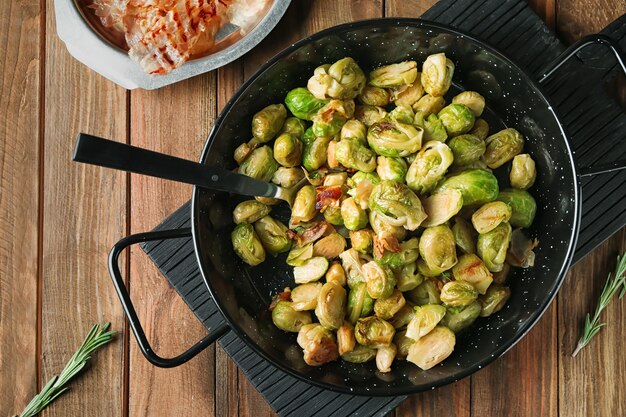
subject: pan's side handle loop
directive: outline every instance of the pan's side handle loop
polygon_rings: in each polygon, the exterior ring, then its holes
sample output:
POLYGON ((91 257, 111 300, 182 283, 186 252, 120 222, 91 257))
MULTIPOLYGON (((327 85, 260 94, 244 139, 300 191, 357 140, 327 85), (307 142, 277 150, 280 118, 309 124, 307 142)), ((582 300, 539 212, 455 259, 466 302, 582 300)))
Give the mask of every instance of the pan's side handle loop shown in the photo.
POLYGON ((109 256, 109 271, 123 308, 137 342, 144 356, 153 364, 160 367, 169 368, 178 366, 188 361, 217 340, 230 330, 229 326, 224 323, 210 331, 209 335, 205 337, 180 355, 170 358, 164 358, 156 354, 148 341, 142 326, 140 322, 121 274, 119 266, 119 257, 123 251, 131 245, 150 241, 189 237, 191 236, 191 229, 187 228, 176 229, 135 234, 123 238, 114 245, 109 256))
MULTIPOLYGON (((570 46, 541 72, 540 71, 539 83, 543 84, 567 61, 587 46, 595 44, 600 44, 605 46, 610 49, 623 73, 626 77, 626 56, 617 41, 603 34, 593 34, 584 37, 570 46)), ((578 170, 580 178, 594 175, 614 172, 626 169, 626 160, 619 160, 606 164, 598 165, 590 167, 583 167, 578 170)))

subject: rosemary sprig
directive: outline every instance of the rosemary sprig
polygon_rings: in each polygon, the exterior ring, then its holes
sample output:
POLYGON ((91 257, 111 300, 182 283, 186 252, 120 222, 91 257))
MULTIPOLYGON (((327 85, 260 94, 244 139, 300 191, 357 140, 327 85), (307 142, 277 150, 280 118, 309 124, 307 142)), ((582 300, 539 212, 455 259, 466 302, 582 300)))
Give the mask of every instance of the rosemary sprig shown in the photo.
POLYGON ((609 274, 606 282, 601 294, 592 319, 587 312, 583 331, 576 348, 572 354, 573 357, 576 356, 606 324, 600 322, 600 314, 606 308, 617 292, 621 290, 619 297, 620 300, 626 293, 626 253, 617 257, 617 263, 615 271, 613 275, 609 274))
POLYGON ((68 382, 78 374, 85 366, 91 357, 91 353, 112 340, 115 331, 108 331, 111 323, 107 323, 102 326, 97 324, 92 327, 82 344, 70 359, 59 375, 55 375, 48 381, 39 394, 34 397, 22 412, 19 417, 30 417, 34 416, 40 412, 53 401, 69 389, 68 382))

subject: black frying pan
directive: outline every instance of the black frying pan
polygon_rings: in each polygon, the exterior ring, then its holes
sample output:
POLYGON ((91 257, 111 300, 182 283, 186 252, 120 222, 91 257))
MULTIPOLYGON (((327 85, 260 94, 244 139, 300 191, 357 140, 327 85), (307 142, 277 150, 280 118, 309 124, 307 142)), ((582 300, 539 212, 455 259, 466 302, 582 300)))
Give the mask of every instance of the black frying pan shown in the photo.
POLYGON ((454 353, 440 365, 426 372, 405 361, 396 361, 388 374, 377 373, 374 363, 356 364, 338 361, 318 367, 309 367, 304 362, 294 334, 286 334, 273 325, 267 309, 272 295, 293 284, 290 267, 284 263, 284 256, 264 263, 257 267, 249 267, 239 260, 231 248, 232 210, 239 200, 230 194, 194 187, 191 212, 192 228, 132 235, 117 243, 110 255, 110 271, 134 333, 146 358, 157 366, 170 367, 184 363, 229 331, 234 331, 257 353, 287 373, 321 387, 351 394, 388 396, 413 393, 450 383, 471 374, 500 356, 522 338, 538 320, 556 294, 569 267, 578 234, 581 201, 579 177, 619 169, 624 163, 577 171, 561 122, 540 84, 581 48, 591 43, 602 43, 612 49, 625 72, 626 68, 616 43, 601 34, 588 37, 572 46, 548 68, 538 82, 495 49, 472 37, 448 26, 415 19, 376 19, 337 26, 318 33, 297 43, 275 56, 240 88, 217 119, 204 148, 200 163, 227 169, 234 169, 233 150, 250 137, 248 126, 254 113, 268 104, 282 102, 287 92, 304 84, 318 65, 351 55, 366 71, 378 66, 407 59, 424 60, 427 55, 444 51, 456 64, 453 94, 460 89, 477 91, 485 97, 488 105, 484 115, 494 131, 509 126, 517 128, 526 138, 525 151, 532 155, 537 164, 538 178, 532 190, 538 204, 538 212, 530 234, 540 241, 534 269, 515 269, 510 281, 512 295, 505 309, 491 317, 479 319, 471 329, 458 337, 454 353), (122 250, 133 243, 189 236, 193 236, 196 256, 205 282, 226 321, 222 326, 211 330, 208 336, 178 357, 167 359, 157 356, 149 345, 123 282, 117 262, 122 250))

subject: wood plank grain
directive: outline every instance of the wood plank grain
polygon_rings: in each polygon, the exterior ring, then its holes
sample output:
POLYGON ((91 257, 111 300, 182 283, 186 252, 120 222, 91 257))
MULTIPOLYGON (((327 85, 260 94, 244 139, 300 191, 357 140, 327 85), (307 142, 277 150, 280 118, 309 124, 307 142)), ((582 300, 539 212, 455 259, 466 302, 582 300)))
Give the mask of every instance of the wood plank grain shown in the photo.
POLYGON ((626 1, 620 0, 558 0, 556 3, 556 25, 557 33, 567 42, 571 43, 585 35, 599 32, 609 23, 626 13, 626 1))
POLYGON ((0 2, 0 13, 3 23, 0 27, 0 75, 2 82, 0 86, 0 308, 0 415, 11 415, 22 410, 37 390, 37 351, 38 313, 37 309, 38 217, 39 140, 40 128, 40 75, 41 52, 40 37, 43 32, 41 21, 42 11, 38 0, 30 0, 21 2, 0 2))
MULTIPOLYGON (((216 104, 215 73, 210 73, 155 91, 132 91, 131 96, 131 144, 189 159, 197 160, 215 116, 216 104)), ((196 416, 200 411, 205 415, 214 415, 214 347, 210 348, 188 363, 173 369, 158 368, 146 361, 133 340, 130 351, 129 415, 134 416, 159 415, 196 416)), ((131 295, 140 307, 138 313, 154 349, 163 356, 172 356, 180 353, 205 335, 206 330, 139 247, 134 247, 131 252, 131 295)), ((131 177, 131 231, 135 233, 150 230, 190 198, 192 186, 136 175, 131 177)))
MULTIPOLYGON (((82 65, 70 56, 56 33, 53 4, 50 0, 46 5, 45 116, 43 198, 42 297, 43 379, 46 380, 59 371, 77 348, 93 324, 111 321, 114 330, 123 330, 123 313, 107 272, 107 255, 112 244, 126 233, 126 174, 70 162, 76 134, 81 131, 125 141, 127 134, 126 92, 82 65)), ((123 416, 123 389, 124 344, 120 336, 116 341, 97 353, 88 372, 73 383, 72 389, 45 411, 43 415, 84 416, 123 416)))
POLYGON ((390 17, 418 17, 424 13, 435 4, 439 1, 436 0, 385 0, 385 16, 390 17))
POLYGON ((550 29, 554 30, 556 23, 556 8, 557 0, 528 0, 529 4, 537 14, 546 24, 550 29))

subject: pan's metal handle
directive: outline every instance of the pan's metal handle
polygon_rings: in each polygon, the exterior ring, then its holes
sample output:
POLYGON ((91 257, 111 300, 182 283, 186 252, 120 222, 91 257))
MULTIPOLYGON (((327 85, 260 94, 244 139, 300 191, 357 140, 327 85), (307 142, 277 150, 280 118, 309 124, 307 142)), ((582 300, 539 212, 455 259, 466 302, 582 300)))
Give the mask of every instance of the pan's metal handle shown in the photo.
MULTIPOLYGON (((626 56, 617 41, 603 34, 593 34, 584 37, 570 46, 544 69, 540 74, 539 83, 544 83, 567 61, 574 56, 581 50, 590 45, 596 44, 600 44, 609 48, 613 54, 624 75, 626 76, 626 56)), ((579 170, 579 176, 584 177, 607 173, 615 172, 626 169, 626 160, 619 160, 606 164, 589 167, 584 167, 579 170)))
POLYGON ((121 274, 119 266, 119 257, 123 250, 134 244, 151 241, 190 237, 192 230, 188 228, 176 229, 135 234, 123 238, 114 245, 109 256, 109 271, 116 290, 133 333, 144 356, 153 364, 160 367, 169 368, 178 366, 188 361, 216 341, 230 330, 229 326, 224 323, 210 331, 208 335, 180 355, 170 358, 164 358, 156 354, 148 341, 142 326, 140 322, 121 274))

